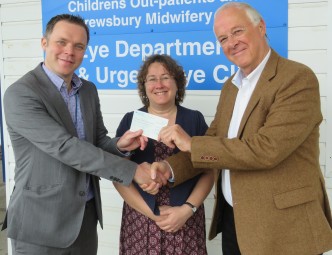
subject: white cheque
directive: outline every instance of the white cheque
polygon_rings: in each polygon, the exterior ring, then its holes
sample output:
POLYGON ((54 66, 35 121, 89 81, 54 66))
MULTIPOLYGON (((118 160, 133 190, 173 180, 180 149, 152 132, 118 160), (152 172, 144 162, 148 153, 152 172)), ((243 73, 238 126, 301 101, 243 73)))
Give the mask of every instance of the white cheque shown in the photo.
POLYGON ((130 129, 132 131, 136 131, 140 129, 144 130, 143 131, 143 135, 152 139, 156 140, 158 139, 158 135, 162 127, 166 127, 168 123, 168 119, 157 116, 151 114, 136 110, 134 113, 130 129))

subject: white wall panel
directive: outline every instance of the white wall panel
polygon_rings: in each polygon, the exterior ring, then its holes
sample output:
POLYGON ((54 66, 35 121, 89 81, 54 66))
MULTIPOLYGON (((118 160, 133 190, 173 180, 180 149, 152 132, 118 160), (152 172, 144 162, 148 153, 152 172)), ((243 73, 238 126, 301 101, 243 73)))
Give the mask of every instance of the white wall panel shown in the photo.
POLYGON ((329 109, 327 109, 327 97, 321 97, 321 110, 323 115, 323 119, 325 119, 326 121, 327 111, 331 110, 329 109))
POLYGON ((327 80, 327 74, 316 74, 319 82, 320 90, 320 94, 323 98, 323 96, 327 96, 328 94, 328 85, 329 87, 327 80))
POLYGON ((320 126, 320 142, 324 142, 324 143, 326 142, 327 132, 326 133, 327 127, 326 120, 323 120, 320 126))
POLYGON ((17 4, 21 3, 23 4, 28 2, 32 3, 33 2, 39 3, 40 5, 40 0, 0 0, 0 4, 4 5, 9 4, 13 4, 13 3, 17 4))
MULTIPOLYGON (((40 40, 42 36, 42 25, 40 20, 32 20, 34 21, 16 22, 4 22, 2 25, 2 29, 3 39, 4 41, 11 40, 26 40, 26 38, 30 38, 32 39, 34 38, 40 40), (17 32, 20 31, 19 33, 17 32)), ((38 47, 38 42, 37 45, 38 47)))
POLYGON ((323 74, 327 73, 328 69, 327 62, 327 50, 311 50, 309 51, 289 51, 289 56, 288 54, 289 59, 291 59, 302 63, 308 66, 316 73, 323 73, 323 74))
POLYGON ((11 58, 7 60, 4 64, 3 73, 5 76, 18 76, 16 75, 22 76, 29 71, 33 69, 42 61, 43 61, 42 56, 36 56, 36 57, 17 59, 19 58, 13 59, 11 58))
POLYGON ((121 93, 114 91, 114 94, 110 94, 110 92, 108 91, 99 90, 99 95, 101 103, 101 109, 103 113, 116 114, 123 114, 127 112, 132 111, 142 106, 142 104, 137 94, 137 91, 127 92, 121 93))
POLYGON ((327 30, 328 30, 327 26, 317 26, 313 27, 295 27, 289 28, 288 35, 289 42, 288 43, 288 50, 291 51, 317 50, 326 49, 327 49, 327 30))
POLYGON ((327 1, 321 1, 313 2, 315 1, 311 1, 307 3, 305 3, 289 4, 289 26, 290 28, 295 27, 301 27, 306 26, 304 27, 326 26, 327 24, 327 19, 328 15, 327 8, 327 1))
MULTIPOLYGON (((31 40, 9 40, 4 42, 3 45, 3 56, 5 59, 8 58, 14 58, 19 59, 23 58, 35 58, 36 55, 42 54, 41 46, 41 42, 40 39, 35 39, 31 40)), ((24 63, 26 60, 24 59, 24 63)))
POLYGON ((9 1, 8 4, 2 4, 0 11, 1 20, 4 22, 11 22, 18 21, 16 22, 29 21, 34 21, 39 20, 40 23, 41 21, 41 2, 39 1, 27 1, 17 2, 14 0, 13 1, 9 1))
POLYGON ((13 83, 21 77, 22 76, 4 76, 4 84, 1 86, 3 90, 4 90, 13 83))

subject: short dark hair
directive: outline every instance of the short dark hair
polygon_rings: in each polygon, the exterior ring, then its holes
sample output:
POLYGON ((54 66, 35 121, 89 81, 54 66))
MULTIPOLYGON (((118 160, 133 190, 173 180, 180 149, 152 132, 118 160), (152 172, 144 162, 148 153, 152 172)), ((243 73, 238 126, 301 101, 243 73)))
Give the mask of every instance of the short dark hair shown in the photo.
POLYGON ((84 20, 81 16, 77 15, 67 14, 62 14, 54 16, 50 19, 46 26, 46 29, 44 35, 45 38, 49 38, 48 37, 53 31, 55 25, 60 21, 65 21, 81 26, 86 30, 87 38, 87 45, 89 42, 90 38, 90 34, 89 29, 84 20))
POLYGON ((143 104, 147 107, 149 106, 149 101, 147 97, 146 92, 145 85, 146 79, 150 65, 156 62, 162 64, 164 67, 174 79, 176 83, 178 91, 177 90, 177 95, 175 99, 175 104, 178 105, 183 102, 185 94, 185 89, 187 80, 182 66, 181 66, 172 58, 168 55, 164 54, 155 54, 148 57, 143 63, 138 73, 137 78, 137 82, 139 95, 141 100, 143 104))

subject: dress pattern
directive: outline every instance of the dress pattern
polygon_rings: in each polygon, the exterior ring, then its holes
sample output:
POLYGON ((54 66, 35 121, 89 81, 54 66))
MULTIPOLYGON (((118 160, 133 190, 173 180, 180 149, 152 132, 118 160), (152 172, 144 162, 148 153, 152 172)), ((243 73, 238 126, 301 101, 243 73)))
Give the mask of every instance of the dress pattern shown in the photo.
MULTIPOLYGON (((152 220, 133 209, 128 204, 124 202, 120 236, 120 255, 207 255, 205 239, 206 234, 205 225, 205 220, 204 205, 200 206, 193 216, 189 218, 183 227, 175 233, 166 232, 160 229, 152 220)), ((162 143, 154 141, 154 155, 155 161, 161 161, 173 154, 173 150, 162 143)), ((158 205, 170 205, 170 188, 164 185, 156 196, 156 201, 158 205)))

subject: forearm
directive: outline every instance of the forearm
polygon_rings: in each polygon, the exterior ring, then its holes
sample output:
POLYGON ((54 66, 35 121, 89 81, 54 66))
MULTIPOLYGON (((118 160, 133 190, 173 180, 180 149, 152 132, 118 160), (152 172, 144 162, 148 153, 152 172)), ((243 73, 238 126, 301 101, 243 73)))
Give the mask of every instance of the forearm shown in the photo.
POLYGON ((207 170, 203 172, 201 176, 197 182, 193 190, 187 200, 189 202, 197 207, 198 207, 203 204, 204 201, 210 192, 213 186, 214 182, 214 180, 213 169, 207 169, 207 170))
MULTIPOLYGON (((181 206, 175 206, 171 207, 167 206, 161 206, 160 209, 161 215, 166 217, 157 222, 158 226, 165 231, 170 232, 175 232, 182 228, 189 218, 193 216, 193 210, 186 203, 181 206)), ((213 175, 213 170, 208 170, 204 172, 196 184, 193 190, 187 200, 190 203, 196 207, 200 207, 209 193, 213 185, 214 176, 213 175)))
POLYGON ((155 220, 155 216, 142 197, 139 193, 135 186, 131 182, 130 186, 124 186, 118 183, 113 183, 114 186, 117 190, 126 203, 131 207, 137 211, 153 220, 155 220))

